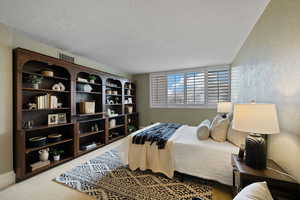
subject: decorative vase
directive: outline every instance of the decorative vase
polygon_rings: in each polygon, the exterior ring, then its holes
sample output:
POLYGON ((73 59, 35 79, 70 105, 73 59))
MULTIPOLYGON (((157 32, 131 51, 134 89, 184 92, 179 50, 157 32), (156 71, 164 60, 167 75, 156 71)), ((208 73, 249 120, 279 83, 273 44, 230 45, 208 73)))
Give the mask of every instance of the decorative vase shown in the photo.
POLYGON ((43 149, 39 151, 39 159, 42 161, 47 161, 49 158, 49 148, 45 149, 43 149))
POLYGON ((54 162, 55 161, 59 161, 60 159, 60 155, 56 155, 54 156, 53 157, 54 162))
POLYGON ((32 83, 32 88, 35 89, 39 89, 39 84, 37 83, 33 84, 32 83))

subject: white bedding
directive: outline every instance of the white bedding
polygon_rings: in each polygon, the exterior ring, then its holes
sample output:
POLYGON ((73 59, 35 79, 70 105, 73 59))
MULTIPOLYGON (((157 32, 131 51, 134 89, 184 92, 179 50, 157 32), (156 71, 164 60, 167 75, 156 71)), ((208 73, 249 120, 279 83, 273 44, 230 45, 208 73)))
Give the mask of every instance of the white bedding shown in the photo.
MULTIPOLYGON (((200 141, 197 137, 196 132, 197 127, 186 126, 182 126, 170 139, 172 143, 172 155, 169 157, 175 160, 171 163, 174 163, 174 169, 179 172, 190 175, 206 179, 213 180, 228 185, 232 185, 232 177, 231 154, 234 153, 238 153, 238 149, 239 148, 228 142, 217 142, 211 139, 205 140, 200 141)), ((145 130, 157 124, 153 125, 145 128, 134 133, 125 139, 123 143, 119 148, 120 153, 124 163, 128 163, 128 153, 129 149, 128 144, 132 141, 129 141, 132 136, 143 130, 145 130)))
POLYGON ((232 185, 232 176, 231 153, 238 153, 239 148, 236 146, 228 142, 217 142, 211 139, 205 140, 198 140, 196 133, 197 127, 186 126, 184 129, 179 130, 176 134, 176 138, 173 145, 174 151, 175 167, 176 171, 186 174, 210 180, 214 180, 227 185, 232 185))

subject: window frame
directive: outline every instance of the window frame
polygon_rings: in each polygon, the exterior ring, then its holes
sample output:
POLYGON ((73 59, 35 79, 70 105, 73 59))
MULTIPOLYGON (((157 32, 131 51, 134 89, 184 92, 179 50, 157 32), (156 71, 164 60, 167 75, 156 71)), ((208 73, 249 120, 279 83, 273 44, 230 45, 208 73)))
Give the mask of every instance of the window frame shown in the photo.
POLYGON ((198 67, 196 68, 184 70, 178 70, 159 72, 150 73, 149 78, 149 94, 150 108, 184 108, 188 109, 199 108, 215 108, 217 107, 217 103, 208 103, 208 71, 228 70, 229 75, 228 86, 228 90, 229 102, 231 99, 231 80, 232 82, 231 66, 229 65, 224 65, 220 66, 198 67), (186 73, 192 73, 190 72, 195 73, 200 72, 204 72, 205 81, 204 82, 204 91, 205 91, 204 95, 205 103, 203 104, 187 104, 187 87, 186 83, 187 83, 186 73), (167 76, 172 74, 184 74, 184 103, 182 104, 169 104, 168 101, 168 80, 167 82, 168 77, 167 76), (153 104, 152 99, 152 78, 158 76, 166 76, 165 99, 165 104, 153 104))

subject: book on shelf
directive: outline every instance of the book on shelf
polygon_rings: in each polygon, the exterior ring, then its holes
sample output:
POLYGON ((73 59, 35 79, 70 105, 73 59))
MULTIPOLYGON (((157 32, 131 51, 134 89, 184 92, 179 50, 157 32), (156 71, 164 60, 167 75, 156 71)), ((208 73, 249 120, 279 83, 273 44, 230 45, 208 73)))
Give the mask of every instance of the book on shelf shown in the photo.
POLYGON ((47 94, 48 95, 38 96, 37 99, 37 109, 53 109, 58 108, 58 99, 57 97, 53 95, 47 94))
POLYGON ((50 161, 48 160, 46 161, 39 161, 30 165, 31 169, 31 171, 34 171, 40 168, 50 165, 50 161))

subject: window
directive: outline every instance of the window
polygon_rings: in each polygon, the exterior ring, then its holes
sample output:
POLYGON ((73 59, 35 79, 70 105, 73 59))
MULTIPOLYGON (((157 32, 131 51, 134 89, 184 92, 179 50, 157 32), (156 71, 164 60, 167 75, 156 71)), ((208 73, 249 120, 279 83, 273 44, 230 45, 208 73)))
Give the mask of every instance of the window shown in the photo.
POLYGON ((225 102, 230 101, 230 84, 231 74, 230 69, 227 65, 223 67, 204 67, 192 70, 157 73, 152 73, 150 76, 150 97, 151 107, 184 107, 215 106, 219 102, 225 102))

